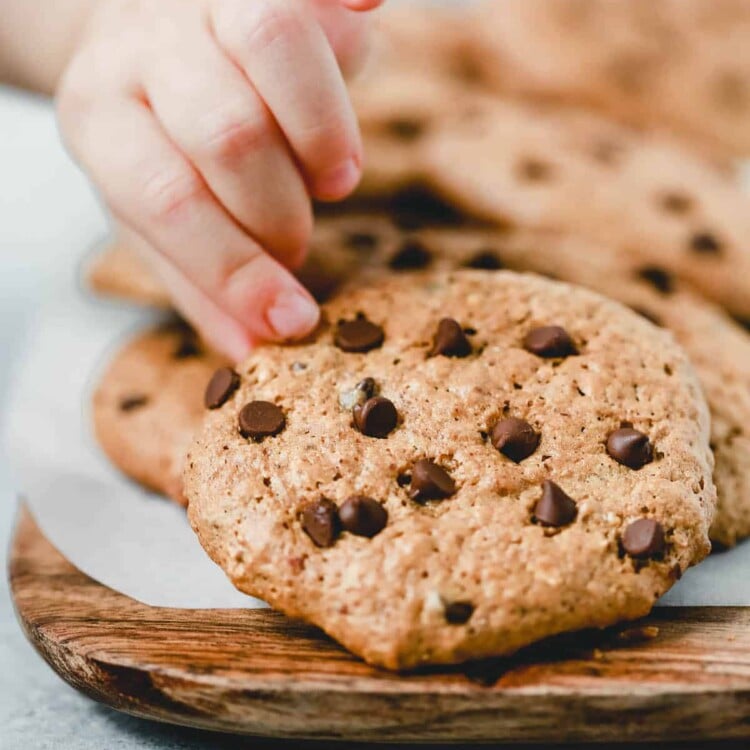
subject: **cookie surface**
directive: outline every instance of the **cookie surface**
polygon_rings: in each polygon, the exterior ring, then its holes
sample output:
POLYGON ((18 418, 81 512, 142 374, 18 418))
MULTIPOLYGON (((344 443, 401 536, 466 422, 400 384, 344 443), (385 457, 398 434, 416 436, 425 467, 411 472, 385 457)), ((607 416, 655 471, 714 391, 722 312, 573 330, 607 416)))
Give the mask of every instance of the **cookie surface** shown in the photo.
MULTIPOLYGON (((727 547, 750 535, 750 435, 747 429, 750 418, 750 335, 720 308, 699 295, 659 266, 632 264, 630 257, 610 255, 606 248, 574 237, 523 230, 500 232, 428 229, 419 234, 420 243, 431 253, 433 267, 440 267, 448 260, 452 267, 464 265, 537 272, 590 288, 630 307, 656 324, 670 330, 688 355, 696 370, 711 412, 711 443, 715 457, 714 479, 718 492, 717 514, 711 529, 711 539, 727 547)), ((391 257, 398 257, 397 250, 391 250, 391 257)))
POLYGON ((553 110, 488 99, 443 122, 428 137, 423 154, 429 175, 439 189, 469 213, 507 224, 573 234, 599 242, 636 263, 660 265, 739 317, 750 316, 750 220, 746 196, 733 181, 700 158, 657 136, 646 136, 578 110, 553 110))
POLYGON ((181 325, 161 327, 136 337, 117 352, 101 377, 93 397, 93 420, 97 440, 109 458, 121 471, 149 489, 165 495, 182 504, 186 503, 182 488, 182 473, 184 457, 203 414, 204 391, 213 372, 224 363, 222 358, 203 349, 189 329, 181 325))
POLYGON ((464 271, 389 279, 337 295, 324 309, 328 322, 308 344, 260 347, 238 370, 242 384, 221 408, 210 412, 187 458, 185 478, 190 520, 207 551, 240 590, 255 594, 286 613, 308 619, 372 663, 398 668, 507 653, 550 634, 642 616, 683 570, 709 552, 707 533, 715 504, 706 406, 688 360, 670 336, 626 309, 589 292, 532 276, 464 271), (508 447, 527 441, 510 420, 522 420, 538 440, 524 458, 508 447), (389 400, 397 416, 381 404, 372 399, 389 400), (640 454, 640 469, 628 466, 640 454))
MULTIPOLYGON (((750 535, 750 438, 746 426, 750 421, 750 336, 719 308, 696 294, 659 266, 644 266, 623 255, 614 254, 598 244, 575 237, 523 229, 499 231, 462 225, 460 216, 451 213, 440 225, 438 206, 424 210, 428 202, 406 198, 373 206, 370 213, 338 213, 317 220, 311 252, 318 256, 330 255, 325 271, 331 290, 354 275, 366 282, 390 273, 399 274, 428 269, 449 270, 465 267, 494 271, 503 268, 519 271, 532 271, 587 287, 619 301, 672 331, 694 364, 711 411, 711 440, 716 462, 714 477, 718 492, 717 514, 711 529, 711 539, 727 547, 750 535)), ((150 487, 171 487, 173 496, 180 480, 166 461, 150 471, 150 487)), ((168 408, 173 413, 183 404, 184 413, 174 421, 196 429, 200 418, 189 398, 182 401, 170 400, 168 408)), ((120 440, 116 454, 118 464, 134 465, 133 451, 140 451, 138 440, 129 445, 120 440)), ((174 439, 184 446, 184 435, 174 433, 174 439)), ((167 367, 180 368, 182 363, 168 361, 167 367)), ((162 408, 159 404, 152 406, 157 412, 162 408)))
POLYGON ((385 206, 382 213, 345 215, 319 222, 317 233, 322 246, 344 245, 351 236, 367 236, 369 254, 363 256, 356 272, 362 280, 377 279, 384 273, 403 273, 428 269, 448 270, 465 267, 492 271, 504 268, 519 271, 532 271, 591 289, 627 305, 656 324, 670 330, 691 359, 699 377, 711 412, 711 441, 716 463, 714 478, 718 493, 717 514, 711 529, 711 540, 727 547, 750 535, 750 435, 746 429, 750 421, 750 335, 719 307, 700 296, 660 266, 640 263, 637 259, 613 252, 609 246, 568 235, 523 229, 492 230, 461 225, 459 218, 444 226, 424 226, 414 218, 411 229, 398 227, 399 215, 392 212, 389 220, 385 206))
POLYGON ((490 0, 475 10, 474 33, 477 60, 486 77, 501 91, 515 90, 527 94, 597 108, 607 114, 638 125, 668 129, 730 154, 746 155, 750 150, 750 49, 746 43, 750 33, 750 6, 743 0, 629 0, 623 3, 606 0, 512 0, 500 3, 490 0))

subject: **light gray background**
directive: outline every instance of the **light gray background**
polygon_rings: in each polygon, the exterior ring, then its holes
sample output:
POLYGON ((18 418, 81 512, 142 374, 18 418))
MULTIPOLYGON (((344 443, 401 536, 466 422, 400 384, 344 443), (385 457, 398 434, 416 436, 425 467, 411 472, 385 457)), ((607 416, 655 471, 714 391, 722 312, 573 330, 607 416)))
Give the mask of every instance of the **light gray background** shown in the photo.
MULTIPOLYGON (((106 229, 105 218, 86 182, 69 161, 58 141, 51 108, 48 103, 0 88, 0 422, 3 417, 7 388, 15 353, 21 350, 24 340, 24 328, 35 305, 43 298, 45 285, 54 277, 67 276, 77 284, 78 266, 83 250, 102 236, 106 229)), ((148 722, 124 716, 84 698, 66 685, 44 664, 24 638, 15 620, 4 575, 0 587, 0 750, 91 750, 135 748, 211 748, 278 747, 280 743, 222 736, 148 722)), ((16 500, 4 460, 0 454, 0 541, 7 550, 15 510, 16 500)), ((331 743, 317 743, 307 748, 330 747, 331 743)), ((60 367, 75 366, 74 362, 60 362, 60 367)), ((739 743, 722 747, 745 747, 739 743)))

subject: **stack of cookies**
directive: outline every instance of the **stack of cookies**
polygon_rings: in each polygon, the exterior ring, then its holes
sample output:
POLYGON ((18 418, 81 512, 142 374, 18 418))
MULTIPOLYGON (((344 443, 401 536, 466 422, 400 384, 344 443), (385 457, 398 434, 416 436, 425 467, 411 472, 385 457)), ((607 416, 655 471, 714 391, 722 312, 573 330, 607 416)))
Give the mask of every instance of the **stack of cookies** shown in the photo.
MULTIPOLYGON (((322 324, 304 344, 259 346, 244 363, 225 362, 176 317, 126 344, 113 359, 94 395, 95 426, 102 448, 119 468, 146 487, 187 506, 190 522, 207 552, 239 589, 317 625, 368 662, 396 669, 506 654, 547 636, 639 617, 714 545, 731 546, 750 534, 750 336, 742 322, 750 319, 750 200, 738 182, 735 160, 750 148, 750 55, 728 30, 750 27, 750 11, 741 0, 688 0, 612 3, 601 0, 496 0, 465 10, 397 9, 384 16, 368 67, 351 86, 366 142, 367 168, 361 187, 345 204, 320 207, 303 278, 322 302, 322 324)), ((96 257, 88 277, 96 291, 167 309, 170 301, 156 280, 127 247, 117 246, 96 257)))

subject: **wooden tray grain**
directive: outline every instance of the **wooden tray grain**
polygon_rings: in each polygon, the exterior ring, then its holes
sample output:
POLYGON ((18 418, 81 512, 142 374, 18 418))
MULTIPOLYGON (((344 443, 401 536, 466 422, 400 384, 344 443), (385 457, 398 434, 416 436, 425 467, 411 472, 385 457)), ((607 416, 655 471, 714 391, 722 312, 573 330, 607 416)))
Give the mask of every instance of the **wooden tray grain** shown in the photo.
POLYGON ((58 674, 84 693, 119 710, 157 720, 231 732, 280 737, 382 741, 646 741, 750 736, 750 608, 662 608, 645 621, 623 628, 551 639, 513 658, 400 675, 371 668, 347 653, 317 630, 268 610, 189 610, 149 607, 107 588, 78 571, 45 538, 26 509, 21 510, 10 552, 10 584, 18 617, 30 641, 58 674))

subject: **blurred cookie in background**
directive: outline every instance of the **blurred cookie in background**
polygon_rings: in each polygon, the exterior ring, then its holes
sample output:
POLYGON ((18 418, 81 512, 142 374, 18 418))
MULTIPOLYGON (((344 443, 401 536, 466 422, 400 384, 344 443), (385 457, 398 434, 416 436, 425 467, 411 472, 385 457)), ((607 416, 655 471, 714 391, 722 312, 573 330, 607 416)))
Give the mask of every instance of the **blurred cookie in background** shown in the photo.
POLYGON ((445 198, 470 215, 503 224, 570 233, 601 243, 608 251, 624 255, 641 264, 656 264, 687 282, 738 317, 750 317, 750 207, 748 196, 733 179, 668 137, 641 133, 583 110, 543 107, 486 97, 480 104, 475 98, 466 109, 440 119, 421 145, 422 167, 430 183, 445 198))
POLYGON ((224 359, 206 349, 187 325, 175 319, 128 342, 117 351, 102 375, 93 396, 93 421, 97 440, 108 457, 117 468, 146 488, 166 496, 181 504, 187 504, 182 489, 183 460, 204 411, 204 392, 209 379, 217 368, 225 364, 224 359))
POLYGON ((586 106, 633 125, 671 131, 717 153, 732 156, 750 156, 750 5, 744 0, 614 0, 486 0, 473 9, 472 33, 483 80, 494 89, 561 103, 586 106))

